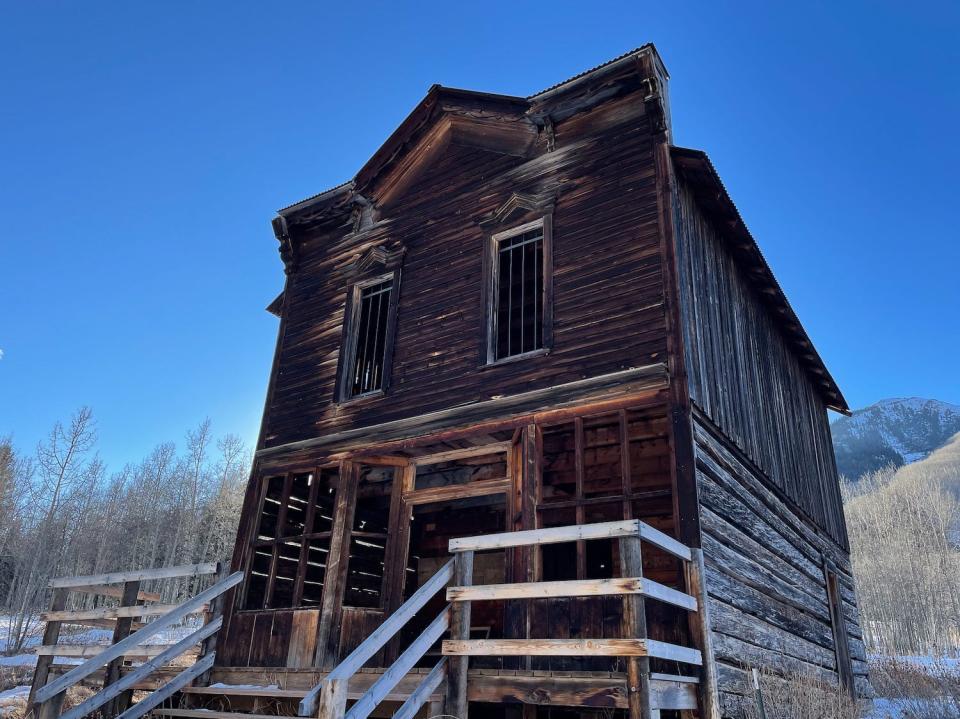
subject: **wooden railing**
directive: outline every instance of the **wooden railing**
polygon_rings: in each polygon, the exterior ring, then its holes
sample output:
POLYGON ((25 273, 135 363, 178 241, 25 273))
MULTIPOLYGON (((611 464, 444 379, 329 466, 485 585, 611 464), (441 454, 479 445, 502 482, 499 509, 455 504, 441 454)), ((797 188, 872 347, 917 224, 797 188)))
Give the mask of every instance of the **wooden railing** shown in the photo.
POLYGON ((444 713, 459 717, 467 717, 467 673, 469 657, 481 655, 514 656, 618 656, 626 658, 629 711, 631 716, 652 719, 650 657, 656 657, 699 666, 703 660, 699 650, 648 639, 644 609, 644 598, 666 602, 693 612, 698 611, 698 601, 694 597, 643 577, 641 544, 645 541, 689 564, 694 558, 689 548, 665 534, 638 520, 630 520, 513 532, 450 540, 449 547, 456 560, 456 585, 447 588, 447 598, 451 603, 451 639, 443 641, 443 654, 449 659, 444 713), (474 600, 495 600, 595 596, 600 595, 623 595, 624 603, 621 625, 623 637, 612 639, 469 639, 470 602, 474 600), (473 553, 479 551, 597 539, 619 540, 621 577, 612 579, 539 582, 472 586, 473 553))
MULTIPOLYGON (((379 651, 440 591, 454 578, 454 560, 450 560, 442 567, 303 698, 299 706, 298 715, 302 717, 319 717, 323 719, 365 719, 441 637, 449 626, 450 606, 446 607, 364 694, 354 703, 350 710, 346 710, 348 685, 350 678, 379 651)), ((395 714, 395 718, 412 719, 444 679, 446 660, 442 659, 419 684, 395 714)))
MULTIPOLYGON (((394 714, 394 719, 411 719, 446 679, 443 716, 467 717, 467 676, 469 655, 523 656, 554 655, 581 656, 620 656, 626 658, 629 716, 652 719, 650 657, 656 657, 694 665, 702 665, 700 650, 647 639, 644 598, 665 602, 691 612, 699 611, 697 598, 643 577, 641 543, 649 543, 690 565, 695 561, 691 549, 641 521, 633 520, 494 534, 450 540, 449 551, 455 556, 300 701, 298 716, 325 719, 366 719, 448 629, 450 638, 442 642, 443 656, 394 714), (599 639, 469 639, 471 601, 594 596, 623 595, 623 638, 599 639), (621 577, 610 579, 557 581, 485 585, 472 585, 474 552, 594 539, 614 539, 620 542, 621 577), (390 641, 436 593, 446 587, 447 607, 347 711, 348 683, 355 673, 390 641)), ((689 677, 652 676, 657 679, 690 681, 689 677)))
POLYGON ((222 617, 207 611, 207 623, 177 643, 167 647, 143 645, 148 639, 191 615, 208 610, 212 602, 243 580, 242 572, 233 574, 179 605, 138 605, 143 601, 159 601, 159 595, 140 591, 140 581, 216 573, 219 567, 215 563, 55 579, 49 585, 55 589, 52 610, 41 615, 47 621, 29 701, 35 719, 79 719, 109 704, 104 714, 122 719, 141 717, 183 687, 212 668, 215 654, 212 641, 222 622, 222 617), (129 696, 134 687, 162 667, 202 642, 201 658, 143 700, 129 707, 129 696), (61 624, 68 623, 99 626, 114 620, 113 644, 108 646, 90 645, 81 646, 57 645, 61 624), (98 672, 105 667, 102 691, 61 714, 67 690, 98 672), (68 594, 72 591, 121 598, 121 606, 86 610, 66 610, 68 594), (91 658, 47 684, 54 656, 78 656, 91 658), (121 672, 124 657, 147 659, 143 664, 125 673, 121 672), (154 615, 158 618, 132 632, 134 618, 154 615), (122 590, 108 585, 123 582, 122 590))

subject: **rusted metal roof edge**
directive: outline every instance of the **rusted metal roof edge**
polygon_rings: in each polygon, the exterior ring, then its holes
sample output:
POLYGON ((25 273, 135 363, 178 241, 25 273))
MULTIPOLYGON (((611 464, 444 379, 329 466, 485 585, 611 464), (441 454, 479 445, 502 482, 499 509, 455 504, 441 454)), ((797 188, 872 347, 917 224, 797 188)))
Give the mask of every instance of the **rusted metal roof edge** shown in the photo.
POLYGON ((680 158, 697 161, 712 179, 712 190, 727 209, 738 221, 737 226, 739 233, 748 240, 756 254, 760 270, 775 292, 775 301, 784 308, 786 318, 773 317, 783 333, 809 348, 809 352, 815 359, 814 363, 823 374, 815 379, 814 383, 827 398, 826 404, 828 408, 849 416, 851 412, 844 396, 786 296, 755 239, 743 219, 736 205, 731 198, 716 169, 706 152, 695 149, 671 146, 671 154, 675 159, 680 158), (830 393, 823 392, 822 381, 829 385, 830 393), (798 329, 792 330, 786 325, 794 323, 798 329))

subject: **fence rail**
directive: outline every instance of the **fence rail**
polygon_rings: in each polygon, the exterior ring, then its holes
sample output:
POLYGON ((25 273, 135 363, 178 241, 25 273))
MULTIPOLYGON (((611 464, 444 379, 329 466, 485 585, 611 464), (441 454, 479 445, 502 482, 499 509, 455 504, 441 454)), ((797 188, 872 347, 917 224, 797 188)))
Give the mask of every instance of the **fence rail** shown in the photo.
POLYGON ((451 637, 442 644, 443 655, 449 658, 445 713, 465 717, 467 709, 467 671, 469 656, 623 656, 627 665, 628 702, 631 716, 652 719, 655 715, 651 700, 650 658, 660 658, 698 666, 703 664, 702 654, 697 649, 651 640, 647 636, 644 602, 647 598, 668 603, 691 612, 699 611, 698 600, 693 596, 643 577, 642 543, 649 543, 686 563, 693 562, 693 552, 680 542, 639 520, 620 521, 520 531, 450 540, 448 549, 457 558, 459 585, 448 588, 447 597, 453 608, 451 637), (469 639, 470 601, 479 600, 535 599, 553 597, 605 596, 623 596, 622 638, 599 639, 469 639), (618 540, 620 548, 620 578, 601 580, 573 580, 472 586, 472 569, 474 552, 600 539, 618 540))
POLYGON ((218 601, 222 594, 243 581, 242 572, 234 573, 179 605, 143 604, 137 602, 159 599, 158 595, 140 591, 140 581, 213 574, 219 571, 217 564, 197 564, 174 567, 52 579, 50 585, 55 591, 51 609, 42 615, 47 622, 42 645, 34 651, 39 655, 29 700, 35 719, 79 719, 104 707, 106 715, 130 719, 142 716, 175 692, 212 667, 214 653, 203 651, 222 626, 222 616, 210 616, 211 603, 218 601), (146 698, 130 707, 130 695, 136 685, 198 644, 202 657, 146 698), (60 625, 64 623, 88 624, 113 620, 114 633, 112 645, 58 645, 60 625), (146 641, 190 615, 207 611, 207 622, 188 636, 169 646, 146 645, 146 641), (101 691, 65 713, 60 714, 67 690, 105 668, 101 691), (72 591, 121 598, 120 606, 93 610, 73 611, 66 610, 68 594, 72 591), (54 656, 80 657, 87 660, 52 681, 47 681, 54 656), (120 670, 125 657, 146 659, 143 664, 124 674, 120 670), (133 618, 157 616, 148 625, 134 625, 133 618), (108 585, 121 582, 123 586, 119 589, 108 585))

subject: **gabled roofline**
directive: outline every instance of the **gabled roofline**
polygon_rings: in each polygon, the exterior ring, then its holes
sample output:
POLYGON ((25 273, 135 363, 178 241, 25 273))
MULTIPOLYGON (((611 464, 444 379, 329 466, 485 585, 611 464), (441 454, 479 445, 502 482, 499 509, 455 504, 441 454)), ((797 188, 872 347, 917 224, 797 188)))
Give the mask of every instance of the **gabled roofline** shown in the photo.
POLYGON ((647 43, 621 55, 560 82, 526 98, 530 101, 542 101, 562 92, 568 92, 584 81, 596 79, 597 76, 610 72, 614 72, 638 57, 649 52, 653 54, 663 70, 665 77, 670 78, 653 43, 647 43))
POLYGON ((746 249, 738 249, 732 253, 738 264, 754 271, 746 273, 749 281, 779 310, 772 315, 781 332, 795 347, 799 359, 806 367, 815 387, 820 391, 828 408, 849 416, 851 412, 843 395, 788 300, 754 238, 747 227, 708 155, 700 150, 671 146, 671 155, 678 172, 687 182, 704 184, 701 179, 690 174, 689 169, 694 166, 699 175, 706 179, 706 189, 722 208, 726 219, 727 234, 733 235, 744 243, 746 249))
POLYGON ((313 206, 339 197, 341 193, 349 192, 365 184, 373 173, 374 168, 390 160, 402 145, 405 139, 412 135, 423 122, 427 121, 441 96, 486 101, 516 106, 519 109, 529 109, 531 105, 577 89, 581 84, 615 72, 644 54, 651 53, 665 78, 669 76, 653 43, 647 43, 608 61, 580 73, 533 95, 526 97, 447 87, 437 84, 432 85, 424 97, 360 169, 353 179, 278 210, 279 215, 286 217, 313 206))

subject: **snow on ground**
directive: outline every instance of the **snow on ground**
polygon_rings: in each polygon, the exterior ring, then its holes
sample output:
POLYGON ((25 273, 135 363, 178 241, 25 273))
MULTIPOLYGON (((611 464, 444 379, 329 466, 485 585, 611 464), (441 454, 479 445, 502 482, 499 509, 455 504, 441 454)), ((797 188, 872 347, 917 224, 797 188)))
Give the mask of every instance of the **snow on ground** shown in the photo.
POLYGON ((953 707, 953 703, 948 700, 939 701, 935 700, 899 699, 878 698, 874 700, 873 710, 863 718, 866 719, 911 719, 918 716, 939 717, 943 719, 949 719, 956 716, 953 707))

